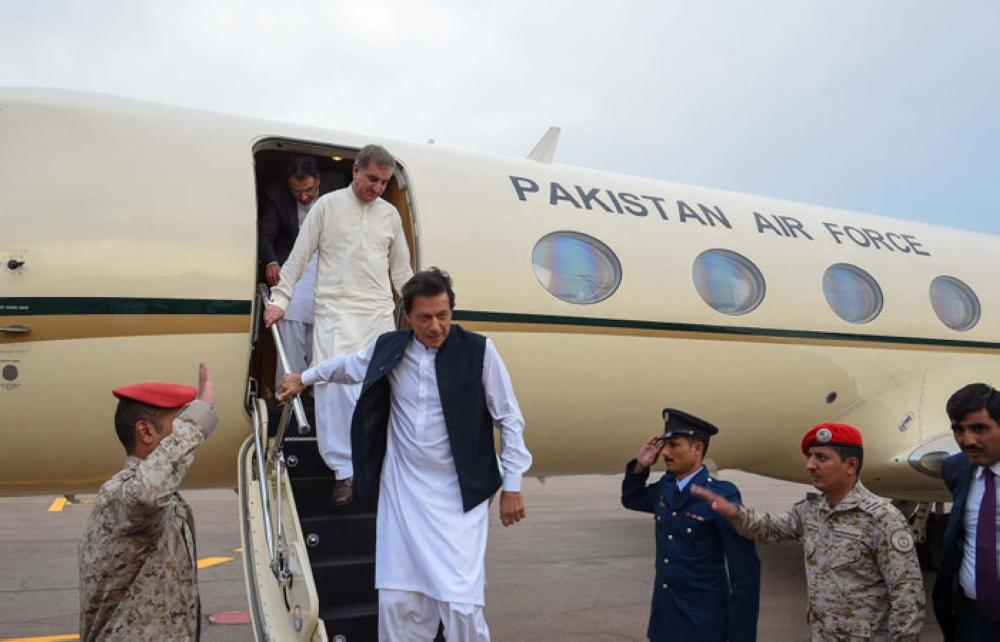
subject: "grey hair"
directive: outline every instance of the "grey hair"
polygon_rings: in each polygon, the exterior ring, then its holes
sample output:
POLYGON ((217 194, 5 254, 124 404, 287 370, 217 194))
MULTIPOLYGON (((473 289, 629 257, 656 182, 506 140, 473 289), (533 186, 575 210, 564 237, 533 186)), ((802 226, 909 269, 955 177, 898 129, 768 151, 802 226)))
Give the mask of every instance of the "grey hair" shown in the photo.
POLYGON ((354 166, 363 169, 367 169, 372 163, 381 167, 387 167, 394 171, 396 166, 396 161, 390 152, 383 147, 379 145, 370 144, 363 147, 359 152, 354 162, 354 166))

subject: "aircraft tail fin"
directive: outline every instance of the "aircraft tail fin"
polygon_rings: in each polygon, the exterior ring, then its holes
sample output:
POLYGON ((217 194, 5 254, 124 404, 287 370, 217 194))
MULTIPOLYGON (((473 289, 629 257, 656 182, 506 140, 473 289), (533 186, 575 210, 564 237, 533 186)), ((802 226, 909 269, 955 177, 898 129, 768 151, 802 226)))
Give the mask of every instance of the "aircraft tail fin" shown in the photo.
POLYGON ((529 159, 548 164, 551 164, 553 159, 561 129, 558 127, 550 127, 534 147, 528 156, 529 159))

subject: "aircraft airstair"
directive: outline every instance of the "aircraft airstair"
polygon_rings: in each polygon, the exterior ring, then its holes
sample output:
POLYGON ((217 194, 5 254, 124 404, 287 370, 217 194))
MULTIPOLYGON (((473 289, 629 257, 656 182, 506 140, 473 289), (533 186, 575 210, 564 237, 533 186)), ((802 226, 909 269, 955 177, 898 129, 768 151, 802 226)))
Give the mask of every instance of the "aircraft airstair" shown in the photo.
MULTIPOLYGON (((320 456, 308 411, 299 398, 275 410, 257 395, 256 384, 251 378, 247 395, 247 407, 253 419, 254 434, 241 447, 238 463, 241 529, 244 568, 254 636, 258 642, 272 641, 333 642, 373 642, 377 640, 377 595, 374 584, 375 515, 378 497, 372 496, 336 509, 329 504, 334 478, 320 456), (294 424, 296 435, 288 434, 294 424)), ((270 330, 281 364, 287 365, 277 325, 270 330)))
MULTIPOLYGON (((258 394, 256 381, 249 379, 246 404, 253 421, 253 435, 246 440, 239 453, 238 472, 242 549, 245 579, 254 635, 257 642, 377 642, 377 594, 374 583, 377 493, 339 508, 329 504, 335 478, 318 453, 311 408, 298 397, 280 407, 270 407, 258 394), (289 427, 295 425, 295 435, 289 434, 289 427)), ((270 334, 283 370, 289 371, 278 327, 270 327, 270 334)), ((258 295, 258 311, 263 309, 268 297, 263 285, 258 295)), ((254 346, 260 347, 259 311, 254 332, 254 346)), ((444 642, 441 626, 434 642, 444 642)))

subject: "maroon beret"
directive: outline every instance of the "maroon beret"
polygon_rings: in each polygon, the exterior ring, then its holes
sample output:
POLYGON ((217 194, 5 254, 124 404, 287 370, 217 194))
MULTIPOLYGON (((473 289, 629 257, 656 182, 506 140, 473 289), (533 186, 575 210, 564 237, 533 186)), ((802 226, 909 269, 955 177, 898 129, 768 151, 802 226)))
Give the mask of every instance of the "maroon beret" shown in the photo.
POLYGON ((860 431, 850 425, 835 423, 820 423, 807 432, 802 440, 801 447, 803 454, 808 455, 808 449, 812 446, 853 446, 864 447, 860 431))
POLYGON ((195 399, 197 391, 194 387, 180 384, 164 383, 140 383, 117 388, 112 391, 114 396, 120 399, 127 399, 164 409, 175 409, 183 406, 195 399))

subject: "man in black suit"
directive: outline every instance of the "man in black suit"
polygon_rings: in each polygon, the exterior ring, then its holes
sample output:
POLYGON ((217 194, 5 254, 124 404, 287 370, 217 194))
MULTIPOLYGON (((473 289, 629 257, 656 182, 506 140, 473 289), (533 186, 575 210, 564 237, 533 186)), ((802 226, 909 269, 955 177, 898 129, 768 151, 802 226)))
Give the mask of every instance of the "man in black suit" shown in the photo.
POLYGON ((933 591, 934 608, 946 642, 997 642, 1000 638, 1000 561, 998 557, 998 505, 997 478, 1000 474, 1000 392, 983 382, 966 385, 952 395, 946 406, 954 436, 962 452, 947 458, 943 468, 943 476, 954 501, 944 534, 941 566, 933 591))
POLYGON ((333 189, 335 185, 321 186, 320 174, 315 160, 308 156, 292 156, 287 167, 285 184, 273 185, 266 189, 260 211, 258 222, 258 257, 268 285, 273 288, 279 281, 281 265, 285 262, 293 246, 301 224, 312 203, 321 195, 333 189))

